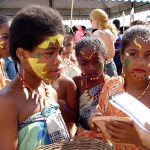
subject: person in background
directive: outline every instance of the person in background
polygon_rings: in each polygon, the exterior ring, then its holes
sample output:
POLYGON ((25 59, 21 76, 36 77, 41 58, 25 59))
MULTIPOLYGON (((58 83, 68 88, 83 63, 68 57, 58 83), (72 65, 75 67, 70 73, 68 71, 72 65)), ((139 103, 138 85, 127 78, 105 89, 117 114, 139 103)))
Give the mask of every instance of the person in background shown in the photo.
POLYGON ((135 25, 145 25, 147 23, 145 21, 139 20, 135 20, 131 22, 130 27, 134 26, 135 25))
POLYGON ((117 68, 117 71, 118 75, 121 75, 122 71, 122 66, 120 58, 120 54, 121 44, 122 37, 121 37, 119 29, 120 29, 120 21, 117 19, 116 18, 113 22, 113 23, 116 27, 118 35, 118 39, 117 37, 115 44, 114 42, 115 50, 115 55, 113 59, 114 59, 115 64, 117 68))
POLYGON ((19 63, 19 70, 16 77, 0 91, 0 134, 0 149, 7 150, 34 150, 39 146, 49 144, 63 140, 70 140, 70 137, 60 111, 60 109, 64 108, 64 111, 68 111, 65 104, 58 101, 57 93, 51 85, 51 82, 59 77, 61 72, 62 67, 61 62, 61 55, 63 48, 64 32, 64 28, 62 18, 59 13, 55 10, 51 8, 37 5, 32 5, 25 8, 22 8, 15 16, 11 24, 9 35, 9 48, 10 54, 12 58, 15 62, 19 63))
POLYGON ((106 70, 107 75, 111 76, 109 77, 116 76, 117 76, 117 71, 116 66, 113 60, 114 54, 115 56, 115 51, 114 44, 116 40, 117 36, 117 34, 116 27, 112 24, 109 21, 108 14, 107 16, 106 12, 101 9, 94 9, 90 14, 90 18, 91 24, 94 29, 99 29, 93 33, 99 36, 104 42, 108 51, 107 55, 106 70))
POLYGON ((14 61, 10 58, 12 57, 5 57, 7 58, 3 58, 5 63, 4 64, 4 70, 7 78, 11 80, 16 76, 16 71, 14 61))
POLYGON ((83 37, 85 33, 86 27, 82 25, 80 25, 76 27, 78 28, 78 29, 75 34, 75 43, 83 37))
MULTIPOLYGON (((96 115, 109 116, 116 116, 127 117, 127 114, 124 113, 109 103, 109 97, 118 93, 126 91, 127 92, 134 97, 139 101, 149 108, 150 108, 150 103, 149 99, 150 91, 150 80, 149 75, 150 57, 150 53, 149 49, 150 45, 150 27, 142 25, 137 25, 139 26, 135 26, 131 27, 127 30, 125 32, 122 39, 121 58, 122 63, 124 72, 124 76, 122 76, 114 77, 106 81, 101 92, 99 102, 97 106, 97 110, 98 114, 96 115)), ((132 123, 132 118, 131 121, 124 123, 125 122, 111 120, 106 122, 105 124, 106 130, 109 134, 111 138, 111 140, 118 143, 119 144, 115 144, 116 149, 119 150, 123 150, 121 149, 128 150, 143 150, 141 149, 147 150, 147 149, 142 143, 138 135, 138 133, 132 123), (127 144, 122 144, 122 143, 126 143, 127 144)), ((93 116, 95 115, 91 115, 91 118, 89 118, 88 122, 90 127, 95 125, 91 122, 93 116)))
POLYGON ((62 74, 63 74, 71 78, 72 78, 77 75, 80 75, 81 73, 81 71, 78 65, 77 59, 75 55, 74 47, 75 41, 74 33, 73 29, 69 28, 71 27, 66 26, 65 40, 64 43, 64 51, 62 53, 62 63, 64 67, 63 71, 62 69, 62 74))
POLYGON ((11 80, 6 79, 5 68, 4 70, 5 63, 3 59, 1 58, 7 58, 9 55, 8 42, 9 30, 10 22, 10 18, 6 16, 0 16, 0 89, 1 89, 11 80))

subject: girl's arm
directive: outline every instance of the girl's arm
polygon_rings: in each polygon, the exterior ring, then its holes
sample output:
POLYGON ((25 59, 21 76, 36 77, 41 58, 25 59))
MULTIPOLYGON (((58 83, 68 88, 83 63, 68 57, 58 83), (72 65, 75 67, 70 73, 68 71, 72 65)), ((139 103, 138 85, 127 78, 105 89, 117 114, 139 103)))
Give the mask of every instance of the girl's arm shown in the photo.
POLYGON ((17 109, 14 102, 13 103, 12 98, 1 95, 0 96, 0 150, 15 150, 17 149, 18 141, 18 116, 17 109))

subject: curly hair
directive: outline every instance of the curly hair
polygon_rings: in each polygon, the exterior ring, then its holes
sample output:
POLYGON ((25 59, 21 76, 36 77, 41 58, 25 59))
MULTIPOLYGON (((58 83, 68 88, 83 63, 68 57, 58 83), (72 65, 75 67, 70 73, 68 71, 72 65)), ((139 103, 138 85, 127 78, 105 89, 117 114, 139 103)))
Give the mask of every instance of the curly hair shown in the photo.
POLYGON ((138 37, 146 39, 150 39, 150 27, 145 25, 136 25, 138 26, 133 26, 126 30, 122 38, 122 42, 121 53, 124 54, 125 49, 129 44, 133 42, 134 39, 138 37))
POLYGON ((14 18, 10 28, 10 35, 9 46, 10 54, 13 60, 17 62, 19 62, 19 60, 17 56, 16 57, 16 52, 17 48, 22 48, 28 51, 32 51, 38 45, 43 41, 45 36, 52 36, 58 34, 64 34, 64 27, 61 16, 60 15, 57 11, 51 8, 43 6, 36 5, 32 5, 22 9, 18 12, 14 18))
POLYGON ((104 56, 106 56, 107 53, 105 45, 103 41, 98 37, 94 35, 89 35, 85 36, 78 41, 75 46, 75 52, 77 57, 81 49, 87 47, 85 48, 90 48, 96 51, 104 56))

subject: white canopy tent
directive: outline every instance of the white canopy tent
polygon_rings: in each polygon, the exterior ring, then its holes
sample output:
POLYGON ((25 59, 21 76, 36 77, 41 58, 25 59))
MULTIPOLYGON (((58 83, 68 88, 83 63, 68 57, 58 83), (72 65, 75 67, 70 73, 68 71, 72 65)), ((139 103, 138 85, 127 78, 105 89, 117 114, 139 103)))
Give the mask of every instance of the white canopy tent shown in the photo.
POLYGON ((117 17, 121 16, 123 11, 127 14, 129 14, 133 6, 136 13, 137 12, 145 10, 150 9, 150 0, 0 0, 0 14, 2 15, 6 15, 13 16, 17 11, 23 7, 28 6, 26 5, 37 4, 44 5, 52 7, 58 10, 63 17, 64 20, 69 19, 71 18, 71 9, 72 7, 72 19, 87 19, 89 18, 89 14, 93 9, 98 8, 105 10, 108 14, 110 19, 111 18, 117 17))

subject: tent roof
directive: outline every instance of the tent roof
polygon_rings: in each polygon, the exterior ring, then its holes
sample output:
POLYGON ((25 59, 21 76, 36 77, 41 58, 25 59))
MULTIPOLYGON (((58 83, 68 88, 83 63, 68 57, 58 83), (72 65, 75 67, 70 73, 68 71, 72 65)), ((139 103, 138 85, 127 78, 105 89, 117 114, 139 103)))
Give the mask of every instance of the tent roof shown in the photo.
MULTIPOLYGON (((109 15, 110 18, 121 16, 123 11, 127 14, 131 12, 132 7, 134 7, 134 11, 137 12, 142 11, 148 9, 150 9, 150 0, 74 0, 73 11, 73 19, 87 19, 89 18, 89 14, 93 9, 98 8, 105 10, 109 15)), ((58 10, 63 17, 64 21, 66 19, 70 19, 71 14, 71 10, 72 0, 0 0, 0 14, 3 15, 8 15, 12 16, 20 9, 28 5, 34 4, 38 4, 43 5, 50 6, 58 10)))

